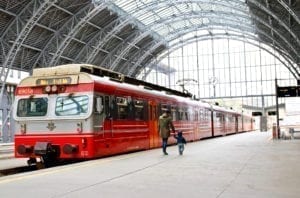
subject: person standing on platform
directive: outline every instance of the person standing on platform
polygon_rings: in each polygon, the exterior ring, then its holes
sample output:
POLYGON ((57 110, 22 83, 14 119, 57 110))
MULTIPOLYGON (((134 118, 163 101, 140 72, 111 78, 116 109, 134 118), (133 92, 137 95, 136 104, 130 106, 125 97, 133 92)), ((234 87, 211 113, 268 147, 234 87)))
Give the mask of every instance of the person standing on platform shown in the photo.
POLYGON ((184 137, 183 138, 183 134, 182 131, 180 131, 177 133, 177 137, 174 133, 174 137, 177 141, 178 148, 179 150, 179 154, 182 155, 184 150, 184 144, 186 144, 186 141, 184 137))
POLYGON ((173 130, 171 131, 175 132, 175 129, 173 124, 170 110, 168 110, 162 114, 159 118, 159 123, 158 121, 159 128, 159 132, 162 139, 162 147, 164 155, 168 155, 167 150, 166 152, 168 139, 170 136, 170 131, 173 130))

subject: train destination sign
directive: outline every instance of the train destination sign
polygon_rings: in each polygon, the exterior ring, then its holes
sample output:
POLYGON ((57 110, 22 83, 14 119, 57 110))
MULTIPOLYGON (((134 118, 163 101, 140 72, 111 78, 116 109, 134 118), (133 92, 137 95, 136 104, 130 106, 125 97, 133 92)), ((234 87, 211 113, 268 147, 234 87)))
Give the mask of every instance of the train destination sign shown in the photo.
POLYGON ((52 85, 67 84, 71 84, 72 82, 72 78, 70 77, 64 77, 60 78, 52 78, 38 79, 36 80, 36 84, 39 85, 52 85))

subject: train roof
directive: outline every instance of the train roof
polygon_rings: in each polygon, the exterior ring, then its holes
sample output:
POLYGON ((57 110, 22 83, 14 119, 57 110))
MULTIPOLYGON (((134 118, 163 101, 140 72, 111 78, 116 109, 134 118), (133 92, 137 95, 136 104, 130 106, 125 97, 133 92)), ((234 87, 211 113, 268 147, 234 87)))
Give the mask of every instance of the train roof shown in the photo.
MULTIPOLYGON (((94 81, 102 82, 106 82, 110 84, 113 84, 117 87, 123 87, 124 90, 129 88, 133 90, 139 91, 146 94, 151 94, 157 96, 175 100, 179 102, 194 102, 198 104, 203 102, 193 100, 190 94, 171 89, 158 85, 146 82, 126 76, 120 73, 109 70, 105 68, 93 65, 87 64, 69 64, 65 65, 61 65, 52 67, 44 68, 40 68, 34 69, 32 75, 29 77, 24 79, 20 82, 19 86, 38 86, 42 85, 39 81, 50 79, 57 75, 59 79, 68 76, 70 79, 69 84, 88 83, 94 81)), ((205 106, 209 106, 208 104, 205 106)))

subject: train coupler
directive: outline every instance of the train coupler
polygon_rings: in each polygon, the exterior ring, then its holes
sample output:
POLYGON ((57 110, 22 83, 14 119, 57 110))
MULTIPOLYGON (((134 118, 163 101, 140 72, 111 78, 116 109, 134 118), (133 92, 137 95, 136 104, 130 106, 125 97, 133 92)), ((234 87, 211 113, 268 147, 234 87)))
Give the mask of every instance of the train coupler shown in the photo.
POLYGON ((28 159, 27 162, 28 166, 30 166, 36 164, 37 162, 36 158, 32 158, 32 157, 28 159))
POLYGON ((49 167, 50 166, 56 162, 59 155, 60 155, 59 148, 60 147, 56 146, 49 142, 36 142, 36 143, 34 147, 34 153, 36 156, 40 156, 41 162, 41 163, 45 165, 45 167, 49 167))

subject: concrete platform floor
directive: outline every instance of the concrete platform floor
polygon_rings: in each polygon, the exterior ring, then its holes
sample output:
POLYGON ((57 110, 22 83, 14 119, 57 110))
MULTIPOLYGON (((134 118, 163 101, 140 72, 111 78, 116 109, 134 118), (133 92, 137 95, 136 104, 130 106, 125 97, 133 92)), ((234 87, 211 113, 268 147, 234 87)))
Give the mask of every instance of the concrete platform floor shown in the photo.
POLYGON ((271 132, 252 132, 189 143, 188 143, 183 156, 178 156, 177 146, 168 147, 169 156, 162 155, 161 149, 140 152, 106 158, 75 164, 4 177, 0 177, 0 197, 20 197, 24 198, 35 197, 69 197, 74 198, 78 197, 133 198, 180 198, 184 197, 191 198, 268 198, 300 198, 300 140, 271 140, 271 132))

